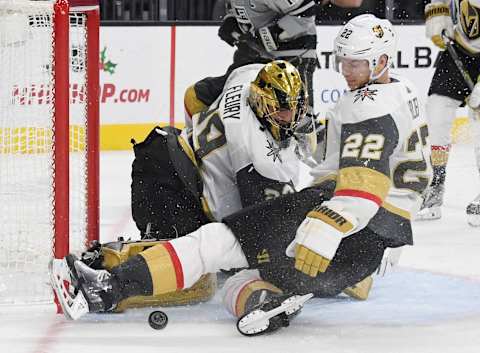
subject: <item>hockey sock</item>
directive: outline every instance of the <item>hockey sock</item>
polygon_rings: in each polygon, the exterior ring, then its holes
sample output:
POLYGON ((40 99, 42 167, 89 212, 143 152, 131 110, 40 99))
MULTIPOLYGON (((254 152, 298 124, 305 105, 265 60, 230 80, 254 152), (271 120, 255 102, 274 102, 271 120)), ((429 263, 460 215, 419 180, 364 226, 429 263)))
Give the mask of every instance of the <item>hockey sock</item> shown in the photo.
POLYGON ((240 290, 237 296, 236 300, 235 311, 235 315, 239 317, 250 311, 254 308, 261 304, 265 299, 267 295, 277 294, 281 294, 282 291, 270 283, 262 280, 256 280, 248 283, 240 290))
POLYGON ((448 160, 449 155, 450 145, 443 146, 431 146, 432 153, 433 179, 431 184, 434 188, 439 186, 444 185, 446 176, 446 167, 448 160))

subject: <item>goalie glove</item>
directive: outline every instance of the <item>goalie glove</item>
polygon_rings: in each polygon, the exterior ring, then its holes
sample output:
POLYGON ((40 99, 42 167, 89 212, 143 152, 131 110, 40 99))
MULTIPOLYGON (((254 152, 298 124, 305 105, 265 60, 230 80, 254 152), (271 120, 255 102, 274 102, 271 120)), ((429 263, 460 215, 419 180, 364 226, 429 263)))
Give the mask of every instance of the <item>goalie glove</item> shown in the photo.
POLYGON ((467 100, 468 106, 476 112, 480 111, 480 75, 477 79, 477 82, 474 87, 471 94, 470 95, 467 100))
POLYGON ((231 15, 226 15, 218 31, 218 36, 224 41, 228 44, 233 47, 235 45, 242 33, 242 32, 235 17, 231 15))
POLYGON ((308 213, 306 218, 302 223, 298 229, 294 241, 287 248, 286 252, 287 256, 295 257, 295 268, 300 271, 312 277, 316 277, 319 272, 325 272, 334 256, 343 238, 353 233, 357 229, 356 225, 355 218, 346 212, 341 213, 334 210, 325 205, 321 205, 308 213))
POLYGON ((454 36, 454 28, 452 19, 450 14, 450 10, 448 6, 444 3, 435 3, 427 4, 425 8, 426 27, 426 34, 427 38, 430 38, 435 45, 444 50, 446 47, 445 43, 442 37, 442 33, 451 38, 455 37, 454 36))

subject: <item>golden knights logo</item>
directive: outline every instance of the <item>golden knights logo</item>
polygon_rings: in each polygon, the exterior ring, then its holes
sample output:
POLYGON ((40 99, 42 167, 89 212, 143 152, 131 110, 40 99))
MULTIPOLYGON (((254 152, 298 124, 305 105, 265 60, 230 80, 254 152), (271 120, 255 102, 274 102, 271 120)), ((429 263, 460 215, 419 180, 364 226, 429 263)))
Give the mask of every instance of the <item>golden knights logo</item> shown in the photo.
POLYGON ((268 149, 269 152, 267 154, 268 157, 272 156, 273 158, 273 162, 276 162, 277 158, 281 164, 282 162, 282 160, 280 156, 281 147, 279 147, 275 146, 275 144, 267 139, 268 146, 264 146, 268 149))
POLYGON ((460 3, 460 20, 463 32, 465 33, 468 38, 472 40, 476 39, 480 37, 479 20, 479 15, 480 9, 469 4, 469 0, 462 0, 460 3))
POLYGON ((377 94, 377 91, 379 90, 374 89, 370 89, 367 87, 368 88, 361 89, 357 91, 354 97, 354 103, 355 103, 360 100, 363 101, 367 98, 373 101, 376 99, 374 98, 377 94))
POLYGON ((384 32, 381 26, 379 25, 377 25, 373 27, 372 30, 374 33, 376 37, 381 38, 384 36, 384 32))

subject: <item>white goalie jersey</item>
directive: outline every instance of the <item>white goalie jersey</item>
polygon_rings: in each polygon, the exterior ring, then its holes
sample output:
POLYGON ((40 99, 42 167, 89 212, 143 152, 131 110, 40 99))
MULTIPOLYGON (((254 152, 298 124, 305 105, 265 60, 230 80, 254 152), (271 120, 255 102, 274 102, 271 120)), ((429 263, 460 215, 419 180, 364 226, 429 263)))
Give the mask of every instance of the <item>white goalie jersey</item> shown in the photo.
POLYGON ((333 209, 342 209, 357 217, 359 230, 366 226, 388 240, 392 246, 412 243, 410 215, 416 213, 421 205, 423 192, 429 184, 431 178, 430 149, 428 141, 428 131, 422 107, 419 103, 415 89, 411 83, 399 77, 393 76, 390 84, 372 84, 344 94, 329 115, 327 133, 325 161, 311 172, 319 183, 333 178, 336 182, 333 197, 325 204, 333 209))
POLYGON ((247 100, 249 93, 250 84, 264 65, 254 64, 242 67, 232 72, 227 81, 222 94, 212 105, 208 111, 195 115, 192 120, 192 129, 184 130, 182 134, 192 147, 204 185, 203 195, 208 204, 209 211, 216 220, 220 220, 224 217, 250 204, 286 193, 293 192, 298 180, 300 162, 295 151, 296 143, 292 138, 288 146, 281 148, 268 131, 261 124, 250 107, 247 100))

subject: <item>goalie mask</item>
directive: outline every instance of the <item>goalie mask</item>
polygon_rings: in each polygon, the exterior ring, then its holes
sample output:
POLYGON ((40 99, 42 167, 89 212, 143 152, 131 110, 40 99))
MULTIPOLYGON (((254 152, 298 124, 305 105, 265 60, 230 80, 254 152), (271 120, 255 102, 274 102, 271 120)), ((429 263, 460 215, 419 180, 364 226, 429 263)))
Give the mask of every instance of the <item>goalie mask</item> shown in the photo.
POLYGON ((267 64, 261 69, 256 78, 250 85, 249 104, 262 125, 269 130, 274 139, 280 142, 284 142, 294 135, 295 130, 297 126, 305 117, 308 104, 308 96, 304 85, 301 79, 299 71, 289 62, 281 60, 276 60, 267 64))
POLYGON ((393 58, 396 54, 396 45, 397 39, 391 23, 387 20, 378 18, 370 14, 364 14, 356 17, 349 21, 340 31, 334 41, 334 49, 335 67, 336 71, 341 72, 340 65, 342 58, 353 60, 365 60, 368 62, 370 71, 370 82, 379 78, 393 63, 393 58), (388 59, 387 64, 383 70, 376 74, 374 73, 377 66, 382 55, 386 55, 388 59))

